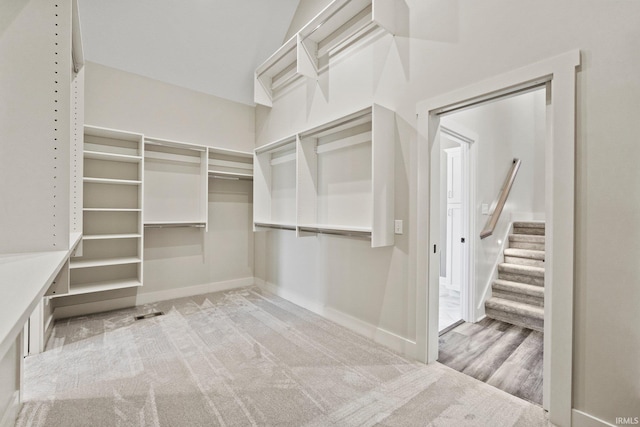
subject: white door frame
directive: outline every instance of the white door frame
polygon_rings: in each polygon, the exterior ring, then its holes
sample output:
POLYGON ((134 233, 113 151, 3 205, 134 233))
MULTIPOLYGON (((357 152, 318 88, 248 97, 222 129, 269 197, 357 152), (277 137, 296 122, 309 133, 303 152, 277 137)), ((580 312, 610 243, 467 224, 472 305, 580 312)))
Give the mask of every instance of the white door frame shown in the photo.
POLYGON ((545 160, 545 196, 546 238, 545 287, 544 373, 544 406, 549 412, 550 421, 561 427, 571 426, 572 394, 574 245, 575 173, 575 133, 576 69, 580 64, 580 51, 576 50, 523 67, 417 104, 418 124, 417 167, 418 178, 416 228, 417 236, 414 263, 416 284, 416 354, 418 359, 430 363, 438 358, 438 319, 437 315, 439 268, 439 215, 429 215, 432 207, 438 212, 439 182, 434 183, 430 178, 431 167, 439 168, 439 158, 435 162, 433 153, 439 153, 440 145, 437 137, 440 119, 438 113, 458 107, 468 106, 511 93, 516 90, 546 83, 547 89, 545 160))
MULTIPOLYGON (((475 269, 476 221, 476 190, 475 179, 476 173, 477 143, 479 139, 477 134, 450 119, 445 119, 445 123, 439 126, 438 138, 442 132, 450 139, 460 144, 462 156, 463 206, 463 233, 465 237, 463 264, 463 276, 460 295, 461 314, 462 320, 469 322, 477 322, 476 297, 475 269)), ((439 174, 439 170, 431 172, 439 174)))

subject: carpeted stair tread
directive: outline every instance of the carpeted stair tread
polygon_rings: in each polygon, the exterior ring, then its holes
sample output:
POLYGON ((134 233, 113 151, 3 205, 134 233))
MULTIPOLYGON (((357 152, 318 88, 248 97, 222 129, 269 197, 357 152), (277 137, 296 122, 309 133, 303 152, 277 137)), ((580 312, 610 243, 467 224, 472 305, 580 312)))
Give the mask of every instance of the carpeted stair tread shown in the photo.
POLYGON ((504 251, 504 255, 507 256, 522 258, 526 258, 531 259, 545 261, 545 251, 513 248, 506 248, 504 251))
POLYGON ((540 298, 544 298, 544 287, 517 282, 510 281, 501 279, 496 279, 493 283, 493 289, 497 289, 502 291, 516 293, 540 298))
POLYGON ((512 242, 519 242, 536 243, 540 243, 544 244, 545 242, 545 236, 532 235, 524 234, 510 234, 509 237, 509 241, 512 242))
POLYGON ((544 308, 535 306, 528 304, 512 301, 501 298, 492 297, 486 301, 486 308, 524 317, 527 317, 540 320, 544 320, 544 308))
POLYGON ((545 229, 545 222, 527 221, 518 221, 513 223, 514 228, 530 228, 545 229))
POLYGON ((541 228, 524 228, 514 227, 513 230, 513 234, 524 235, 537 235, 544 236, 545 234, 545 229, 541 228))
POLYGON ((540 267, 530 266, 517 264, 501 263, 498 267, 499 272, 514 274, 530 276, 537 277, 544 277, 545 269, 540 267))

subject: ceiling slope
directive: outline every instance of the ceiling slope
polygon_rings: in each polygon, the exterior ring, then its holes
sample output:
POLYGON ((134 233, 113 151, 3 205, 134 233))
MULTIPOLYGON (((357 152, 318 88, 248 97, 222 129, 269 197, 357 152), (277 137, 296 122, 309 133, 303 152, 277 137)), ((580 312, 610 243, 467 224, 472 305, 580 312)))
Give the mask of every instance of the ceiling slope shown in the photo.
POLYGON ((273 53, 282 43, 300 0, 79 0, 81 23, 86 60, 201 92, 246 104, 253 105, 253 74, 256 67, 273 53))

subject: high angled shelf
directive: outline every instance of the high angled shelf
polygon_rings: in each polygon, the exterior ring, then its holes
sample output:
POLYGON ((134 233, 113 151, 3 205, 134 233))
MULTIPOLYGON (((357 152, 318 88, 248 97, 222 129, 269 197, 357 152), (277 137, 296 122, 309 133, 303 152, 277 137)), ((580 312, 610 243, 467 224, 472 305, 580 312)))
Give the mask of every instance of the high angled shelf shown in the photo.
POLYGON ((395 114, 390 110, 375 104, 374 105, 300 134, 298 141, 298 204, 298 229, 301 235, 312 233, 338 234, 356 237, 370 238, 372 247, 388 246, 394 244, 394 182, 395 114))
POLYGON ((84 126, 84 175, 82 256, 72 258, 69 265, 70 273, 69 295, 82 294, 142 285, 143 281, 142 257, 143 245, 142 229, 144 160, 143 155, 143 135, 92 126, 84 126))
POLYGON ((376 30, 383 30, 393 35, 406 34, 406 29, 408 25, 408 12, 403 0, 336 0, 331 3, 298 32, 298 57, 297 66, 300 73, 306 76, 316 78, 319 72, 328 66, 330 57, 335 55, 376 30))
POLYGON ((297 62, 297 35, 290 39, 262 64, 255 70, 254 91, 254 98, 255 102, 262 105, 271 106, 276 91, 290 83, 302 75, 298 73, 297 62))
POLYGON ((256 69, 254 87, 254 101, 259 104, 271 107, 276 92, 302 76, 317 78, 319 73, 328 67, 331 56, 337 54, 377 30, 385 31, 393 35, 408 35, 409 19, 408 9, 403 0, 336 0, 332 2, 281 47, 268 59, 256 69))
POLYGON ((208 155, 206 146, 162 139, 146 137, 144 147, 145 166, 144 223, 146 228, 182 227, 189 226, 207 229, 208 189, 208 155))
POLYGON ((296 148, 297 138, 294 136, 257 148, 254 153, 254 230, 274 228, 273 229, 296 230, 296 148))

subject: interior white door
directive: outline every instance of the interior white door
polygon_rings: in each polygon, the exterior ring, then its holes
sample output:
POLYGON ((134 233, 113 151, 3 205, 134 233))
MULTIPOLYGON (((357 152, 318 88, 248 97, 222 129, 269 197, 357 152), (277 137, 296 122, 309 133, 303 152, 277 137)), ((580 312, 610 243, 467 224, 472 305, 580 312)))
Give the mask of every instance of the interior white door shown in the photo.
POLYGON ((461 240, 464 234, 463 221, 463 189, 462 182, 463 176, 461 147, 446 149, 447 157, 447 264, 447 269, 450 288, 460 292, 463 279, 464 248, 461 240))

